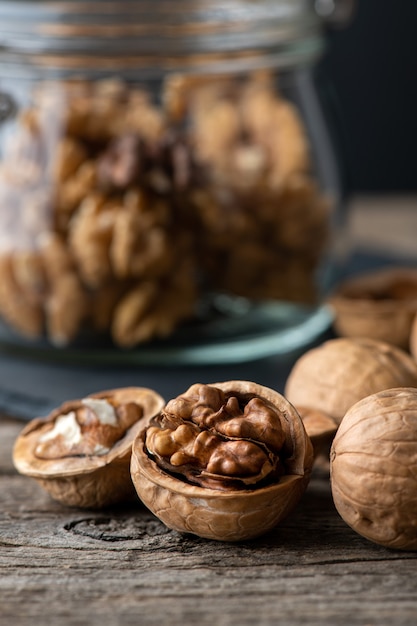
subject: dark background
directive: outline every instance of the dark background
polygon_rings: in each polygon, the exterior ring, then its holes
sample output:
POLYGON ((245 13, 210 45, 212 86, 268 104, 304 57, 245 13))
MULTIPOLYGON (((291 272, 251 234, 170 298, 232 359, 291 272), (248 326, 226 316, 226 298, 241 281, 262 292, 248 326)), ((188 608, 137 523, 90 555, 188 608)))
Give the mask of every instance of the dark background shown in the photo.
POLYGON ((381 192, 415 191, 417 187, 417 1, 413 0, 359 0, 355 17, 348 28, 328 32, 328 45, 326 54, 321 63, 321 68, 331 82, 338 106, 347 166, 349 190, 356 192, 381 192))

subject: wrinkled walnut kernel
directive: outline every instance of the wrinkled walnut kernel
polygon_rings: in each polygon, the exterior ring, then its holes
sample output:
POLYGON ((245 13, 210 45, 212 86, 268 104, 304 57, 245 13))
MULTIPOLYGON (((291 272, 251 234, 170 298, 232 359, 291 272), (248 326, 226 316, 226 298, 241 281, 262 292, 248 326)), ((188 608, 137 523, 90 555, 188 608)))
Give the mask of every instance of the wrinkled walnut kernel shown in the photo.
POLYGON ((185 262, 178 261, 175 274, 151 281, 145 280, 138 283, 121 297, 114 310, 111 325, 111 333, 116 344, 125 348, 129 348, 137 344, 156 338, 163 338, 171 334, 180 322, 193 317, 197 296, 192 267, 186 258, 185 262))
POLYGON ((277 480, 284 471, 286 437, 281 422, 282 417, 277 410, 258 397, 248 398, 227 394, 213 386, 195 384, 184 394, 169 402, 154 426, 148 427, 145 445, 149 454, 161 468, 175 475, 180 475, 191 483, 222 490, 247 488, 277 480))

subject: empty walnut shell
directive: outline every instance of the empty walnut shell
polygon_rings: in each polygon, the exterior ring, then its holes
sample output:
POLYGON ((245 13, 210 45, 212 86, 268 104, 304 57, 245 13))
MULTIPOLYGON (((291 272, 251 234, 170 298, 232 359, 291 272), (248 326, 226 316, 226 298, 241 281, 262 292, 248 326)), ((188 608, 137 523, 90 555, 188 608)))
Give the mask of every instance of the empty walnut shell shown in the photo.
POLYGON ((371 541, 392 548, 417 551, 417 474, 415 469, 417 465, 417 388, 397 388, 379 392, 363 399, 350 408, 340 426, 332 445, 331 454, 331 485, 335 505, 342 518, 357 532, 371 541))
POLYGON ((291 371, 286 383, 284 395, 301 413, 303 407, 320 411, 334 420, 337 426, 349 408, 362 398, 382 390, 397 387, 417 386, 417 363, 403 350, 387 343, 367 338, 338 338, 327 341, 321 345, 308 351, 297 360, 291 371))
POLYGON ((151 424, 140 433, 133 443, 131 468, 133 482, 140 498, 149 509, 170 528, 181 532, 192 533, 205 538, 227 541, 236 541, 258 536, 271 529, 293 510, 307 487, 313 461, 312 447, 297 411, 282 395, 268 388, 246 381, 230 381, 208 385, 194 385, 182 396, 168 403, 155 423, 179 424, 177 443, 185 431, 196 428, 199 434, 194 447, 186 444, 180 449, 163 436, 166 431, 162 428, 163 446, 155 443, 155 427, 151 424), (268 461, 259 464, 250 447, 256 445, 267 454, 268 461), (207 392, 224 396, 221 405, 204 401, 207 392), (202 440, 215 447, 213 453, 205 448, 192 458, 202 440), (225 460, 227 453, 217 456, 217 437, 222 451, 230 445, 232 456, 225 460), (188 453, 190 461, 187 473, 187 462, 176 474, 174 465, 181 462, 188 453), (202 472, 195 477, 196 466, 202 459, 211 456, 208 464, 203 463, 202 472), (165 450, 172 455, 168 462, 157 458, 165 450), (270 460, 273 466, 269 474, 265 468, 270 460), (154 443, 148 448, 148 435, 154 443), (279 463, 274 465, 273 459, 279 457, 279 463), (262 421, 267 412, 267 425, 262 421), (249 458, 244 454, 248 446, 249 458), (263 436, 266 443, 259 443, 263 436))
POLYGON ((334 312, 334 329, 338 335, 346 337, 367 337, 388 342, 404 349, 408 349, 412 321, 417 311, 417 269, 400 267, 402 268, 386 268, 350 278, 342 283, 331 297, 329 303, 334 312))
POLYGON ((46 417, 33 420, 21 431, 14 445, 13 460, 16 468, 20 473, 34 478, 55 499, 69 506, 98 508, 126 500, 135 495, 130 475, 130 462, 132 441, 147 420, 159 412, 165 401, 154 391, 144 388, 129 387, 92 394, 81 400, 66 402, 46 417), (93 411, 103 411, 101 422, 93 411), (113 418, 116 425, 111 425, 113 418))

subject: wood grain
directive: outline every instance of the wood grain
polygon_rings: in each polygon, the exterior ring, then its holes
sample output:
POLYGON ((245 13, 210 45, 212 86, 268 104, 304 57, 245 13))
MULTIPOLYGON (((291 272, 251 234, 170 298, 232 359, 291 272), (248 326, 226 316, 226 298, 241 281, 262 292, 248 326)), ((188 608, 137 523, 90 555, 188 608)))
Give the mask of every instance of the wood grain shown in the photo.
POLYGON ((259 539, 235 544, 210 541, 169 531, 138 503, 132 507, 94 512, 67 508, 55 502, 31 479, 17 475, 11 462, 11 448, 21 424, 0 418, 0 624, 84 626, 130 624, 183 626, 188 624, 202 626, 297 624, 404 625, 415 624, 417 612, 417 553, 391 551, 364 540, 347 527, 335 511, 326 474, 316 475, 296 512, 276 529, 259 539))

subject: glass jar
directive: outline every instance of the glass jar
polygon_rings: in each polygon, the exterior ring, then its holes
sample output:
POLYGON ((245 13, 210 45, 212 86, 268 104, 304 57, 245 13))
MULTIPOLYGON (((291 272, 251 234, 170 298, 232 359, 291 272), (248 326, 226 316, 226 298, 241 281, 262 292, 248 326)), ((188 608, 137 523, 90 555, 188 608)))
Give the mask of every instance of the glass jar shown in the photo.
POLYGON ((148 363, 193 363, 230 362, 289 352, 314 341, 330 324, 330 315, 323 302, 334 268, 334 227, 341 201, 340 176, 313 71, 323 49, 320 20, 311 3, 302 0, 158 1, 115 2, 74 0, 70 3, 27 1, 0 2, 0 117, 0 337, 1 345, 57 357, 98 361, 148 363))

